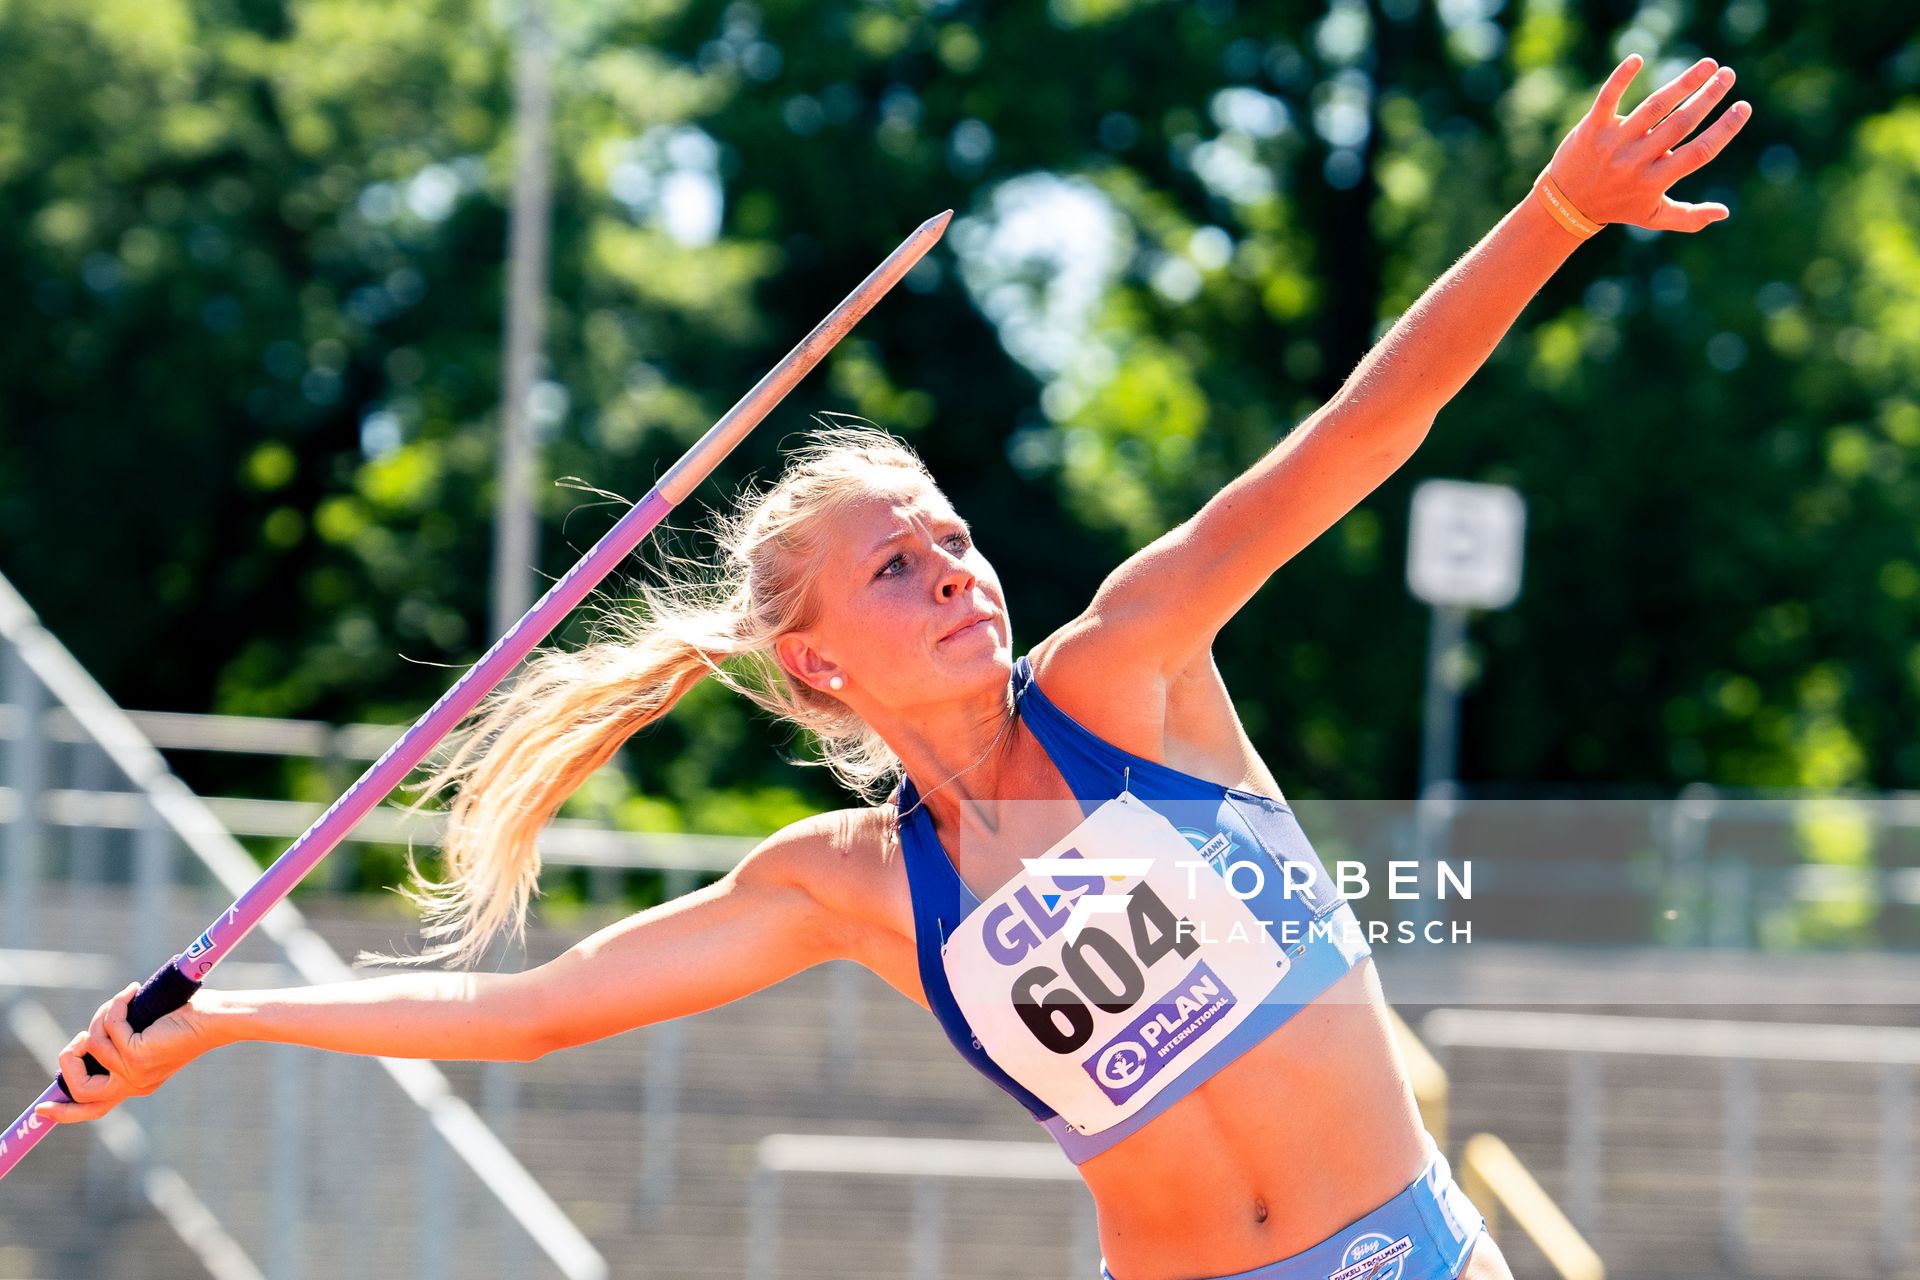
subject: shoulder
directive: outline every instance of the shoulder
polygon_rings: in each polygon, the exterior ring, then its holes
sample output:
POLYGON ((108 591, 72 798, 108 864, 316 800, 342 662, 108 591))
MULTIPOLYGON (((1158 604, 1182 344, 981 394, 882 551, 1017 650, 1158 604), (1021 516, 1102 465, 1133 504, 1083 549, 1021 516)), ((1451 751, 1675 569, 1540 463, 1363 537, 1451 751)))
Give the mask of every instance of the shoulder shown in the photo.
POLYGON ((1034 678, 1048 701, 1091 732, 1125 751, 1154 760, 1165 758, 1170 692, 1177 682, 1152 659, 1131 647, 1121 631, 1105 624, 1100 614, 1089 609, 1030 649, 1028 656, 1034 678))
POLYGON ((1125 751, 1225 786, 1248 787, 1276 797, 1280 792, 1243 728, 1208 644, 1177 670, 1165 671, 1126 642, 1122 629, 1103 625, 1098 614, 1092 609, 1045 639, 1028 654, 1035 681, 1060 711, 1100 738, 1125 751))
POLYGON ((890 801, 879 805, 842 808, 814 814, 786 825, 762 841, 729 873, 742 882, 778 883, 798 887, 849 928, 903 925, 911 937, 911 905, 894 829, 896 809, 890 801))
POLYGON ((758 845, 736 868, 733 875, 774 880, 810 897, 822 926, 835 932, 838 953, 859 963, 923 1007, 927 1004, 918 976, 912 899, 895 830, 898 810, 889 803, 825 811, 787 825, 758 845))
POLYGON ((894 808, 890 805, 837 809, 813 814, 790 823, 764 838, 736 865, 731 874, 740 879, 776 880, 796 885, 817 893, 831 893, 842 878, 859 875, 880 854, 881 814, 890 817, 894 808))

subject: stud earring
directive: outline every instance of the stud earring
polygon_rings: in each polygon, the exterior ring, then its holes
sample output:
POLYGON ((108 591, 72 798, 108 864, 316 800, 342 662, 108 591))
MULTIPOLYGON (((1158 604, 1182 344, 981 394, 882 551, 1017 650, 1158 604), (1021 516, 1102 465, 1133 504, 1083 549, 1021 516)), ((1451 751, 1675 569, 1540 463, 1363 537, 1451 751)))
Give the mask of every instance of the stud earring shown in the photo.
POLYGON ((842 676, 836 675, 830 679, 829 684, 830 689, 837 691, 843 688, 845 682, 842 676))

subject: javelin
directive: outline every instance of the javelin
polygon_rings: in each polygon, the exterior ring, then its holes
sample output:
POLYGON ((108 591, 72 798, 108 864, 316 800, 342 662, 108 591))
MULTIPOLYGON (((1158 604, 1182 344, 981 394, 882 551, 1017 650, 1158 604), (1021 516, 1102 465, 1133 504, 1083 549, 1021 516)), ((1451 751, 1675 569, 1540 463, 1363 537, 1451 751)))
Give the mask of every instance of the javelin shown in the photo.
MULTIPOLYGON (((909 236, 680 458, 636 504, 301 836, 183 952, 166 963, 145 982, 128 1006, 128 1024, 138 1033, 187 1003, 218 963, 344 838, 358 820, 383 800, 425 757, 588 593, 646 537, 938 241, 953 213, 950 209, 926 221, 909 236)), ((0 1137, 0 1178, 4 1178, 54 1126, 33 1113, 39 1102, 72 1102, 61 1074, 0 1137)), ((90 1075, 110 1075, 90 1053, 84 1059, 90 1075)))

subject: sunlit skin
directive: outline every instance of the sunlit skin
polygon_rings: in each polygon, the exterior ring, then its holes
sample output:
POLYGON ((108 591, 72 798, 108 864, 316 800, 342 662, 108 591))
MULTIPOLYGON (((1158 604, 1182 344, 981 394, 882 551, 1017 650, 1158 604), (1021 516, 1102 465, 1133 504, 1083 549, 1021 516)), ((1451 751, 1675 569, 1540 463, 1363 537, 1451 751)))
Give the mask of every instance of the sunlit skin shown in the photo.
MULTIPOLYGON (((1385 1016, 1377 974, 1365 961, 1312 1006, 1131 1137, 1079 1166, 1097 1205, 1101 1249, 1119 1278, 1231 1274, 1304 1250, 1404 1189, 1426 1165, 1420 1122, 1385 1016)), ((843 699, 885 737, 922 789, 966 769, 924 802, 968 886, 985 898, 1071 823, 1052 812, 1045 832, 1034 832, 1021 807, 991 801, 1069 798, 1070 790, 1037 741, 1019 721, 1000 734, 1010 705, 1011 627, 999 579, 943 493, 925 484, 877 494, 851 508, 838 525, 818 588, 816 622, 780 640, 777 653, 792 676, 843 699), (940 638, 965 618, 984 612, 991 621, 949 641, 940 638)), ((1180 741, 1185 751, 1144 753, 1213 780, 1279 796, 1264 768, 1249 768, 1244 741, 1209 741, 1205 727, 1179 724, 1180 710, 1225 699, 1214 674, 1210 696, 1150 688, 1160 682, 1099 643, 1064 630, 1033 648, 1036 679, 1070 716, 1128 749, 1140 748, 1141 711, 1158 702, 1164 741, 1180 741), (1132 680, 1133 695, 1089 700, 1073 691, 1101 685, 1123 689, 1132 680)), ((913 956, 914 924, 901 860, 881 856, 889 837, 878 822, 864 828, 872 847, 859 861, 877 877, 870 915, 898 936, 882 975, 924 1005, 913 956)), ((1467 1275, 1478 1278, 1506 1275, 1490 1241, 1479 1249, 1467 1275)))
MULTIPOLYGON (((775 832, 719 881, 606 927, 552 961, 521 974, 414 974, 281 992, 198 992, 192 1003, 136 1036, 125 1021, 132 986, 106 1003, 59 1057, 77 1101, 42 1105, 38 1115, 62 1122, 96 1119, 127 1097, 149 1095, 183 1064, 219 1045, 252 1038, 379 1056, 525 1060, 727 1003, 830 959, 853 958, 922 1006, 910 902, 891 803, 819 814, 775 832), (88 1076, 81 1054, 92 1053, 112 1074, 88 1076)), ((1211 656, 1213 638, 1272 575, 1401 467, 1535 294, 1584 240, 1529 194, 1396 321, 1336 395, 1182 523, 1118 566, 1079 615, 1027 651, 1039 686, 1067 715, 1117 747, 1209 781, 1279 798, 1279 788, 1247 737, 1211 656)), ((1422 1129, 1371 961, 1363 961, 1300 1013, 1141 1129, 1079 1167, 1099 1210, 1100 1245, 1117 1280, 1193 1280, 1251 1270, 1317 1244, 1401 1192, 1425 1167, 1422 1129)), ((1045 751, 1017 720, 1009 724, 1012 629, 999 579, 940 490, 897 472, 877 473, 868 494, 832 518, 809 625, 775 642, 789 677, 844 702, 883 738, 921 789, 934 828, 966 883, 985 899, 1062 830, 1047 827, 1079 807, 1045 751), (948 641, 952 628, 984 613, 987 623, 948 641), (1042 819, 1008 801, 1052 801, 1042 819)), ((1712 160, 1753 114, 1743 102, 1688 139, 1733 84, 1733 71, 1704 58, 1622 116, 1616 109, 1642 64, 1635 54, 1617 66, 1551 160, 1552 177, 1585 220, 1695 233, 1729 217, 1725 205, 1676 202, 1668 189, 1712 160)), ((1511 1280, 1496 1245, 1482 1236, 1463 1275, 1470 1280, 1511 1280)))

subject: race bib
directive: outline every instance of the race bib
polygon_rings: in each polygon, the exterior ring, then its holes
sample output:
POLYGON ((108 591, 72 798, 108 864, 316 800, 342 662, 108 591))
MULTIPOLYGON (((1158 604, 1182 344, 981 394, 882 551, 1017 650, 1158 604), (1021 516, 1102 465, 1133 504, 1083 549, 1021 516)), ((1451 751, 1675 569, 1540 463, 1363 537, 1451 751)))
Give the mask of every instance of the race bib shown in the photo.
POLYGON ((1044 855, 1069 866, 1038 875, 1023 869, 964 919, 941 947, 942 961, 953 994, 986 1055, 1081 1133, 1097 1133, 1138 1111, 1254 1011, 1285 975, 1291 962, 1248 905, 1231 893, 1216 869, 1168 819, 1129 792, 1097 808, 1044 855))

